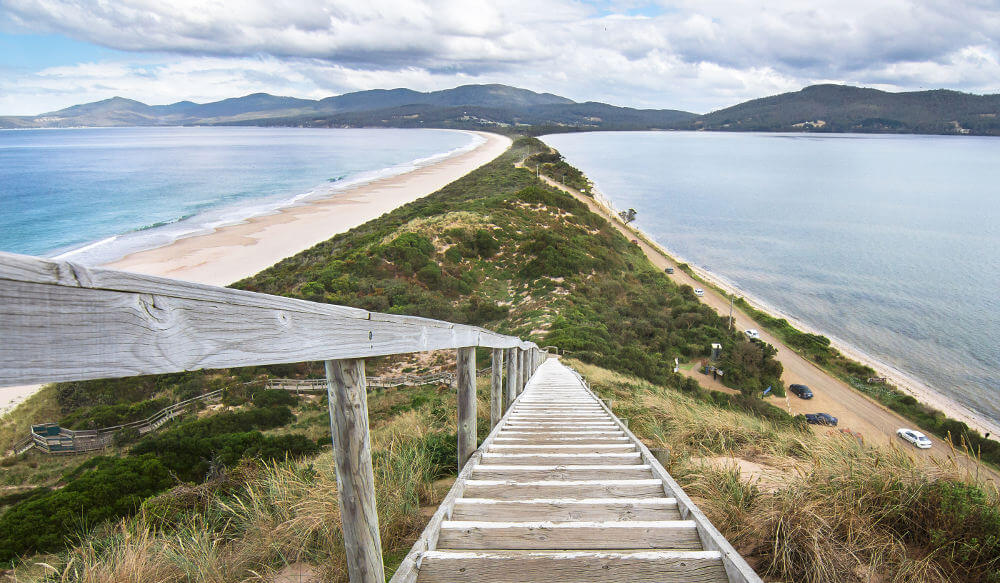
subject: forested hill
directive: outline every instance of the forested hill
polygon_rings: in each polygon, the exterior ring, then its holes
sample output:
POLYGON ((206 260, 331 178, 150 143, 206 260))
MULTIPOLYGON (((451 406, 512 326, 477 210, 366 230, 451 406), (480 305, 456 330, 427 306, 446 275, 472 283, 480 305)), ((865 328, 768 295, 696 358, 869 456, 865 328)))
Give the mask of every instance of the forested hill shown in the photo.
POLYGON ((669 128, 693 119, 696 114, 674 110, 641 110, 591 102, 577 103, 565 97, 497 84, 468 85, 432 92, 421 92, 405 89, 360 91, 316 100, 277 96, 260 93, 203 104, 184 101, 168 105, 150 105, 120 97, 75 106, 36 116, 0 116, 0 128, 225 125, 337 127, 395 127, 496 128, 533 126, 556 129, 636 129, 669 128))
POLYGON ((742 131, 803 131, 951 134, 1000 135, 1000 95, 977 95, 948 90, 890 93, 874 89, 837 85, 814 85, 798 91, 750 101, 695 118, 687 129, 742 131))

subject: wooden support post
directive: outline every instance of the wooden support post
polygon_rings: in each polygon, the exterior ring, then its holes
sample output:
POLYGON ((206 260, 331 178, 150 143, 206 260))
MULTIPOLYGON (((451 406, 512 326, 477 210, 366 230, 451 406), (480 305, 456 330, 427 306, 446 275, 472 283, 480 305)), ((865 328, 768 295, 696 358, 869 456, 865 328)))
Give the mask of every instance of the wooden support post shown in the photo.
POLYGON ((524 388, 525 380, 523 372, 523 350, 519 348, 515 349, 516 356, 517 394, 520 395, 524 388))
POLYGON ((364 361, 360 359, 326 360, 325 365, 339 500, 344 544, 351 583, 385 583, 376 503, 370 441, 364 361))
POLYGON ((458 470, 462 469, 477 447, 476 410, 477 399, 476 394, 476 374, 475 347, 457 348, 457 380, 458 402, 458 470))
POLYGON ((503 371, 503 349, 493 349, 491 353, 491 396, 490 407, 491 429, 496 426, 499 422, 503 412, 503 385, 502 381, 503 371))
POLYGON ((529 362, 530 358, 530 350, 524 350, 522 354, 522 385, 525 387, 531 375, 530 370, 529 362))
POLYGON ((504 410, 508 409, 516 398, 517 393, 516 352, 516 348, 509 348, 505 350, 506 368, 506 392, 504 410))

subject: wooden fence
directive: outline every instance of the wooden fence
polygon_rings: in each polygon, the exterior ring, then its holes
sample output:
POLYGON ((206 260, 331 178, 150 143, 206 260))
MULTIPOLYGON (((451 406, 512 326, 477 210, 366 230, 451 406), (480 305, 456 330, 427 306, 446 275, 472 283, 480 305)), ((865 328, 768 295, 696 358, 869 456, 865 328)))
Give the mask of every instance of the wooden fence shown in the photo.
POLYGON ((475 347, 492 347, 491 420, 498 420, 540 363, 543 355, 535 344, 477 327, 415 317, 377 313, 364 310, 98 268, 0 252, 0 386, 104 378, 309 361, 325 361, 344 542, 351 582, 384 582, 369 437, 364 358, 443 349, 456 349, 458 406, 458 464, 461 469, 476 447, 475 347), (499 374, 506 360, 506 388, 499 374))

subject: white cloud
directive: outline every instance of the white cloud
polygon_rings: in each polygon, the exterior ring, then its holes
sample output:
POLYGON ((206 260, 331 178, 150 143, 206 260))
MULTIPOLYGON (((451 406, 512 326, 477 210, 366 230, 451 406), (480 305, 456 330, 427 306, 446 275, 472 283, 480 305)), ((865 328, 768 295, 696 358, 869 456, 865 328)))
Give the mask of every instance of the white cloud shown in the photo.
POLYGON ((121 0, 96 3, 88 0, 2 0, 0 15, 25 30, 54 33, 136 54, 123 62, 82 64, 8 76, 0 81, 0 107, 38 108, 61 95, 78 95, 77 100, 108 97, 109 92, 156 103, 188 98, 201 101, 258 91, 315 98, 360 89, 404 86, 425 90, 479 82, 500 82, 563 94, 576 100, 603 100, 623 105, 682 108, 700 112, 825 80, 900 89, 939 86, 977 92, 998 92, 997 56, 1000 51, 1000 9, 989 1, 918 0, 773 0, 762 4, 731 0, 666 0, 658 11, 645 2, 613 1, 594 6, 570 0, 349 0, 279 3, 268 0, 174 0, 121 0))

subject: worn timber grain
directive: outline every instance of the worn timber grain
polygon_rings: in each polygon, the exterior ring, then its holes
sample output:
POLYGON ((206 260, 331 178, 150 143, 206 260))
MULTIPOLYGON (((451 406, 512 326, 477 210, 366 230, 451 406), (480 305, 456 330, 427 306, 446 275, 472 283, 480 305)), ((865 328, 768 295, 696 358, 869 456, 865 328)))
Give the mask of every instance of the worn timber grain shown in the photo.
POLYGON ((329 403, 332 420, 335 464, 343 537, 348 568, 352 583, 381 583, 385 581, 377 513, 368 421, 367 394, 365 383, 364 361, 359 359, 326 361, 329 403))
POLYGON ((693 521, 672 521, 545 522, 496 522, 474 521, 446 521, 442 523, 439 544, 442 548, 457 549, 506 549, 510 550, 553 549, 571 550, 580 549, 658 549, 701 550, 701 544, 693 521))
POLYGON ((470 346, 529 348, 530 344, 480 328, 421 318, 377 313, 351 308, 105 269, 85 267, 69 262, 0 253, 0 339, 0 384, 5 385, 108 378, 192 370, 365 357, 470 346))
POLYGON ((537 498, 525 500, 504 500, 469 498, 459 498, 455 503, 451 516, 451 520, 508 521, 524 521, 537 520, 541 515, 550 521, 623 521, 646 520, 679 520, 680 516, 675 498, 610 499, 606 498, 580 499, 549 499, 537 498))
POLYGON ((470 347, 466 348, 459 348, 457 352, 458 428, 458 467, 460 471, 476 449, 477 432, 476 427, 476 407, 477 403, 476 388, 475 348, 470 347))
POLYGON ((465 582, 522 583, 528 581, 542 581, 549 583, 719 583, 727 581, 718 553, 709 551, 607 552, 536 552, 434 551, 423 555, 418 583, 454 583, 465 582))

